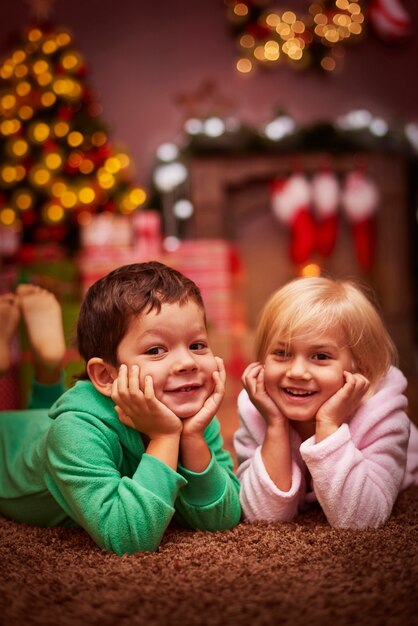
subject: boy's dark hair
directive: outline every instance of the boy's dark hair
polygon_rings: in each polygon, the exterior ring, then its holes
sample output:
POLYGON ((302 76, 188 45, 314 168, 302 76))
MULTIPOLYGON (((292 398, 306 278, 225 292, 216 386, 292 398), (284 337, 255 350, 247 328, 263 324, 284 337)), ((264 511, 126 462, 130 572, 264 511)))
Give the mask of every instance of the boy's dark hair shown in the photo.
MULTIPOLYGON (((97 281, 88 289, 82 302, 78 317, 76 331, 77 336, 76 340, 78 351, 86 363, 90 358, 98 357, 114 366, 118 366, 117 354, 118 346, 128 330, 132 317, 155 310, 159 312, 163 303, 177 303, 181 305, 192 299, 204 311, 204 306, 200 292, 195 283, 176 270, 158 262, 146 262, 126 265, 119 267, 97 281)), ((85 373, 79 378, 88 378, 85 373)))

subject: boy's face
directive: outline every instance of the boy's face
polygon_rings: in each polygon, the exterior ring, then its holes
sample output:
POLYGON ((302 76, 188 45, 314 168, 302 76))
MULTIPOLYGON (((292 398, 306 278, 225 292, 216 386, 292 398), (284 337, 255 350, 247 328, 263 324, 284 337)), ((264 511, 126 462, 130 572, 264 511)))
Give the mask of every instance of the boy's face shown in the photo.
POLYGON ((353 371, 353 360, 350 350, 342 345, 341 339, 337 333, 331 331, 321 335, 314 333, 308 334, 302 339, 293 341, 287 346, 277 336, 273 341, 264 360, 264 366, 265 386, 268 393, 275 402, 281 411, 288 419, 298 421, 308 421, 314 419, 321 405, 339 390, 345 383, 344 371, 353 371))
POLYGON ((144 377, 149 374, 152 378, 156 397, 180 418, 186 418, 196 414, 214 389, 213 372, 217 370, 217 365, 213 354, 208 345, 208 338, 202 309, 194 301, 190 300, 184 304, 163 304, 159 313, 155 310, 132 319, 127 332, 118 346, 118 359, 120 364, 132 365, 137 364, 140 369, 140 387, 144 389, 144 377))

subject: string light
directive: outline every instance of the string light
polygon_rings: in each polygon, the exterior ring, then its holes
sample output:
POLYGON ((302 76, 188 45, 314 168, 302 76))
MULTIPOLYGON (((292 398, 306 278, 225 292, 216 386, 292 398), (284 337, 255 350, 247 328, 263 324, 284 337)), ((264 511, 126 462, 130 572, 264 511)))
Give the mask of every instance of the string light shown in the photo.
POLYGON ((254 64, 265 66, 274 66, 281 62, 286 61, 297 67, 305 67, 313 62, 313 49, 318 57, 319 67, 330 73, 337 68, 337 59, 332 53, 332 48, 348 41, 356 41, 362 35, 365 18, 359 0, 338 0, 325 6, 324 2, 312 2, 304 16, 298 16, 293 10, 273 10, 273 3, 266 0, 255 5, 248 2, 238 2, 234 0, 227 0, 227 16, 238 32, 237 42, 241 57, 236 64, 237 71, 242 74, 250 73, 254 68, 254 64))
POLYGON ((43 212, 45 221, 52 223, 58 223, 63 220, 65 216, 65 212, 63 206, 57 203, 50 203, 52 204, 47 204, 44 208, 43 212))
POLYGON ((321 268, 318 264, 314 263, 309 263, 301 268, 300 273, 301 277, 319 277, 321 274, 321 268))
POLYGON ((15 223, 16 218, 16 214, 14 210, 12 208, 6 207, 0 211, 0 223, 6 226, 9 226, 15 223))
POLYGON ((121 208, 123 213, 127 214, 131 213, 135 210, 145 202, 147 197, 145 191, 141 188, 135 188, 125 195, 121 201, 121 208))
POLYGON ((49 170, 58 170, 61 166, 63 162, 63 160, 60 154, 56 153, 49 153, 45 158, 45 163, 49 170))
POLYGON ((94 202, 96 194, 95 194, 94 190, 90 187, 84 187, 79 190, 78 194, 79 200, 82 204, 90 204, 94 202))
POLYGON ((15 193, 12 197, 13 204, 21 211, 25 211, 31 208, 33 204, 33 195, 29 190, 25 189, 21 189, 15 193))

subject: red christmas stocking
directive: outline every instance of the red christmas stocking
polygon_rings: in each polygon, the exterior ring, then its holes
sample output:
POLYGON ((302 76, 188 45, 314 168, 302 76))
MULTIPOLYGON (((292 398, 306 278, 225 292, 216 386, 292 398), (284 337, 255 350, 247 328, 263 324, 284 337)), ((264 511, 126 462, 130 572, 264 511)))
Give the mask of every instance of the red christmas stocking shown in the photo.
POLYGON ((324 170, 313 177, 312 184, 312 199, 317 219, 317 237, 316 246, 318 251, 322 256, 327 257, 333 252, 337 238, 339 228, 338 207, 340 199, 340 189, 337 177, 330 171, 324 170))
POLYGON ((376 221, 373 216, 363 220, 352 223, 352 230, 355 246, 356 256, 360 266, 365 271, 370 271, 373 265, 376 243, 376 221))
POLYGON ((297 264, 303 264, 308 260, 315 246, 316 238, 316 227, 311 213, 309 209, 302 206, 297 212, 293 222, 289 253, 293 262, 297 264))
POLYGON ((315 246, 316 240, 316 228, 314 220, 310 210, 310 195, 311 197, 310 185, 305 176, 301 174, 294 174, 287 179, 279 179, 273 182, 271 186, 272 196, 272 209, 277 218, 284 224, 290 227, 291 231, 289 254, 292 261, 297 264, 305 263, 309 258, 315 246))
POLYGON ((373 181, 360 170, 356 170, 346 176, 342 198, 342 203, 344 210, 352 225, 352 231, 357 261, 364 271, 368 271, 372 268, 376 244, 376 233, 375 214, 379 199, 379 194, 376 186, 373 181))

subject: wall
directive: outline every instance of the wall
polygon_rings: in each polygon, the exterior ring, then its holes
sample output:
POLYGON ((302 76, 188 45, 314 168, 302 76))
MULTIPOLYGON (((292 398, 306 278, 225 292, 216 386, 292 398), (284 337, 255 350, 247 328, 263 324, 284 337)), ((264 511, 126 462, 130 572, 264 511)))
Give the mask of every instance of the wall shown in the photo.
MULTIPOLYGON (((402 45, 387 45, 370 33, 363 42, 347 48, 344 72, 331 76, 321 76, 310 73, 299 73, 284 67, 245 78, 236 74, 234 67, 235 55, 234 43, 229 34, 222 0, 199 2, 195 0, 162 0, 151 2, 132 0, 123 0, 118 3, 107 0, 56 0, 53 22, 70 28, 91 70, 90 79, 103 106, 103 118, 110 124, 113 138, 126 145, 136 162, 138 183, 147 184, 155 151, 160 143, 176 139, 182 127, 183 113, 177 102, 179 95, 192 92, 207 79, 213 79, 224 96, 234 102, 236 116, 256 126, 271 118, 276 108, 283 107, 300 123, 321 119, 333 119, 353 108, 364 107, 389 119, 418 120, 418 86, 414 72, 418 51, 418 38, 414 36, 402 45)), ((7 47, 8 35, 29 22, 28 3, 24 0, 2 3, 7 6, 0 22, 0 43, 7 47)), ((404 6, 413 19, 414 25, 418 25, 418 4, 412 0, 403 0, 404 6)), ((293 1, 286 4, 305 9, 309 2, 293 1)))

